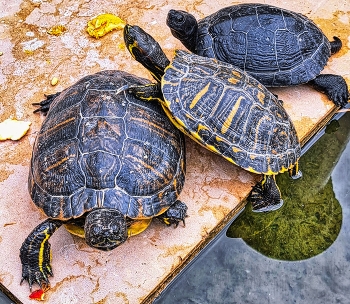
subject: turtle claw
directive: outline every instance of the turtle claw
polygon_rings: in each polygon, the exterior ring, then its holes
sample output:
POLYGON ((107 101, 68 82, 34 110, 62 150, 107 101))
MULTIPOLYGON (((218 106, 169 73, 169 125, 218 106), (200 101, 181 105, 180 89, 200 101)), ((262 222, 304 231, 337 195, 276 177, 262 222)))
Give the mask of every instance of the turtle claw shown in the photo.
POLYGON ((42 271, 38 269, 35 270, 30 268, 29 265, 23 265, 22 268, 22 278, 20 284, 21 284, 25 281, 27 281, 29 285, 30 291, 32 291, 32 286, 35 284, 39 285, 40 289, 47 289, 50 285, 50 283, 48 279, 49 276, 54 276, 50 268, 49 270, 49 266, 46 266, 42 271))
POLYGON ((309 83, 313 86, 318 90, 325 93, 330 100, 338 107, 344 107, 348 103, 349 97, 349 93, 348 88, 346 82, 344 78, 338 75, 326 74, 321 74, 309 83))
POLYGON ((49 109, 51 104, 56 97, 60 95, 60 92, 57 93, 48 95, 45 94, 46 99, 40 102, 36 103, 32 103, 32 105, 36 106, 40 106, 39 108, 33 111, 33 113, 40 112, 44 113, 44 115, 46 115, 49 109))

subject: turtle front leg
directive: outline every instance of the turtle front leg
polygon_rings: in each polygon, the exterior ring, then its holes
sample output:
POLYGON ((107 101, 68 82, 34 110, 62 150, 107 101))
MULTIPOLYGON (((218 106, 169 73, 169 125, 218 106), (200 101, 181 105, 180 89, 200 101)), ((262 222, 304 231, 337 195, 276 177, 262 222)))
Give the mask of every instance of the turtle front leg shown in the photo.
POLYGON ((32 284, 37 283, 42 289, 43 285, 48 286, 49 282, 48 277, 53 275, 50 263, 51 257, 50 243, 48 241, 52 234, 62 225, 61 221, 50 219, 48 219, 37 226, 29 235, 23 243, 20 250, 20 257, 22 265, 22 276, 21 283, 25 280, 29 282, 30 291, 32 288, 32 284))
POLYGON ((182 201, 176 200, 174 204, 170 206, 168 210, 162 214, 158 216, 157 217, 157 218, 168 226, 170 226, 174 223, 176 228, 182 221, 185 227, 185 219, 187 216, 187 210, 188 208, 185 203, 181 202, 182 201))
POLYGON ((279 189, 276 183, 274 175, 265 175, 262 181, 255 186, 253 188, 248 198, 252 205, 253 212, 264 212, 273 211, 279 209, 283 205, 283 201, 281 198, 281 194, 279 189))
POLYGON ((56 97, 60 95, 60 92, 57 93, 49 95, 45 95, 46 99, 38 103, 34 103, 31 105, 40 106, 39 108, 33 111, 33 113, 39 112, 43 112, 46 115, 49 109, 51 104, 56 97))
POLYGON ((154 83, 156 84, 149 84, 141 86, 133 86, 128 89, 128 92, 138 98, 145 101, 160 101, 164 98, 163 97, 161 89, 161 85, 158 83, 154 83))
POLYGON ((349 93, 348 88, 346 82, 344 78, 338 75, 326 74, 321 74, 311 81, 309 83, 317 90, 326 94, 331 101, 338 107, 344 107, 348 103, 349 97, 349 93))

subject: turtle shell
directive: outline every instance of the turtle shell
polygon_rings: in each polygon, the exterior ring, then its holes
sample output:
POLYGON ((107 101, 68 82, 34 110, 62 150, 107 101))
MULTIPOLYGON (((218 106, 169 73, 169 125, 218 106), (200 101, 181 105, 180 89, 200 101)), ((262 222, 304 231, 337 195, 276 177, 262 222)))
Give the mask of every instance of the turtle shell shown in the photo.
POLYGON ((147 102, 136 99, 125 90, 119 91, 126 85, 143 85, 150 82, 122 71, 104 71, 83 78, 60 94, 54 100, 34 144, 29 175, 29 189, 33 202, 49 217, 64 220, 80 217, 87 211, 100 207, 116 209, 132 219, 152 217, 162 213, 174 203, 182 189, 185 177, 184 139, 182 134, 171 123, 158 103, 147 102))
POLYGON ((296 163, 300 156, 300 145, 294 125, 279 100, 260 83, 252 77, 231 65, 214 59, 202 57, 182 51, 177 51, 174 60, 167 68, 162 80, 162 89, 165 101, 163 106, 168 109, 168 114, 179 129, 206 148, 219 154, 228 160, 251 172, 270 175, 285 171, 296 163))
POLYGON ((328 39, 313 21, 302 15, 294 12, 268 5, 260 4, 241 4, 224 8, 198 22, 198 36, 196 54, 225 61, 242 69, 257 79, 266 86, 288 86, 308 82, 321 73, 331 54, 331 47, 328 39))

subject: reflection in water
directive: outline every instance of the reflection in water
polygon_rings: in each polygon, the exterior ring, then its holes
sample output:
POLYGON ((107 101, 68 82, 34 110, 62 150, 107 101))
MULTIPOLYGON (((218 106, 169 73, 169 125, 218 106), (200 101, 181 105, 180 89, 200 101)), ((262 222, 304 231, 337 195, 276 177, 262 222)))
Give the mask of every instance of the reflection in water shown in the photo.
POLYGON ((282 208, 274 212, 262 214, 252 212, 249 205, 228 230, 227 236, 235 238, 241 238, 251 247, 268 257, 285 260, 298 260, 310 258, 326 250, 335 240, 339 233, 342 221, 342 212, 341 207, 334 194, 331 173, 350 138, 350 130, 346 121, 348 116, 343 118, 343 126, 340 127, 339 122, 335 120, 328 127, 325 134, 303 155, 300 161, 300 167, 303 173, 303 178, 296 180, 289 178, 288 173, 277 175, 277 182, 280 187, 285 203, 282 208))
MULTIPOLYGON (((333 192, 331 196, 334 201, 338 200, 342 209, 343 222, 338 237, 330 247, 322 253, 311 258, 299 261, 284 261, 269 258, 252 249, 241 238, 227 238, 224 231, 206 248, 199 255, 182 273, 176 277, 154 302, 154 304, 192 303, 211 304, 233 303, 242 304, 274 304, 287 303, 309 304, 313 303, 324 304, 334 303, 349 304, 350 276, 350 207, 349 203, 350 193, 350 143, 348 143, 337 164, 338 157, 330 156, 332 149, 340 151, 344 149, 340 142, 346 143, 348 139, 348 128, 350 131, 350 115, 346 114, 340 120, 340 129, 335 133, 330 135, 319 148, 322 152, 318 159, 310 159, 308 163, 303 165, 304 180, 309 167, 316 169, 318 165, 320 172, 314 171, 313 176, 317 182, 313 183, 304 195, 310 198, 314 196, 314 204, 320 204, 319 195, 323 197, 322 191, 329 193, 333 183, 333 192), (328 162, 335 162, 333 171, 327 173, 328 162)), ((315 209, 310 215, 314 222, 321 222, 321 228, 331 221, 324 214, 325 207, 321 207, 317 214, 315 209)), ((298 180, 293 185, 288 178, 288 187, 283 187, 286 191, 303 199, 303 194, 298 194, 297 186, 298 180)), ((284 208, 291 204, 286 199, 284 208)), ((316 232, 313 236, 318 237, 321 232, 316 232)))

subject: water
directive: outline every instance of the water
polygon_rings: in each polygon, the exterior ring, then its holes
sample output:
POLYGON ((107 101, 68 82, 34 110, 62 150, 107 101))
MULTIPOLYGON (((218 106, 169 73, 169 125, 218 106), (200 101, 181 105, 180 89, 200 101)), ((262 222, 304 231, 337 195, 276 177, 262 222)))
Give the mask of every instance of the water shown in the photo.
MULTIPOLYGON (((283 303, 316 304, 350 303, 350 208, 349 204, 350 192, 350 112, 337 121, 333 122, 326 132, 303 156, 300 162, 300 167, 303 171, 303 179, 292 181, 287 174, 279 175, 277 179, 285 202, 281 209, 267 214, 252 213, 250 204, 234 221, 231 226, 223 230, 176 278, 154 302, 154 304, 165 303, 236 304, 278 304, 283 303)), ((0 304, 20 303, 17 299, 0 284, 0 304), (6 297, 4 291, 10 298, 6 297)))
POLYGON ((283 303, 314 304, 350 303, 350 208, 349 204, 350 192, 350 146, 349 142, 350 130, 350 112, 339 119, 339 125, 334 123, 314 146, 303 156, 300 165, 304 175, 302 180, 293 181, 286 175, 279 176, 277 181, 280 187, 285 203, 280 210, 266 214, 252 213, 249 204, 228 229, 226 229, 185 268, 154 302, 155 304, 164 303, 201 303, 220 304, 227 303, 278 304, 283 303))

